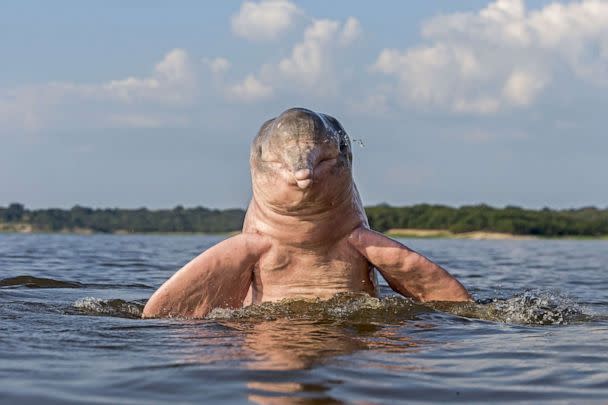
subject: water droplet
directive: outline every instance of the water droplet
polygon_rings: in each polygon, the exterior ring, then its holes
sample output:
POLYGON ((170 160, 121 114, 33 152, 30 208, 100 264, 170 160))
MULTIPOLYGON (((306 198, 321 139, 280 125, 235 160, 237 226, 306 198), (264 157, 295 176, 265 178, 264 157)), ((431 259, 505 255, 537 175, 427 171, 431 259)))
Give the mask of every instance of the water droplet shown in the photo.
POLYGON ((365 145, 362 139, 352 139, 352 142, 358 145, 359 147, 364 148, 365 146, 365 145))

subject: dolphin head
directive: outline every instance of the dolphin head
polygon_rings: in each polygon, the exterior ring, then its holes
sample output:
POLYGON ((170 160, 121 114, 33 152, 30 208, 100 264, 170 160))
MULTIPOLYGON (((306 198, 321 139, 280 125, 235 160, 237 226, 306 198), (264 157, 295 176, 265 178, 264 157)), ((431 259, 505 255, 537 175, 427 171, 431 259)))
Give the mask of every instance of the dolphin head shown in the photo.
POLYGON ((335 194, 344 191, 352 185, 352 157, 350 140, 345 130, 335 118, 303 108, 291 108, 263 124, 253 142, 250 157, 254 195, 264 199, 276 206, 295 208, 303 204, 320 203, 340 197, 335 194))

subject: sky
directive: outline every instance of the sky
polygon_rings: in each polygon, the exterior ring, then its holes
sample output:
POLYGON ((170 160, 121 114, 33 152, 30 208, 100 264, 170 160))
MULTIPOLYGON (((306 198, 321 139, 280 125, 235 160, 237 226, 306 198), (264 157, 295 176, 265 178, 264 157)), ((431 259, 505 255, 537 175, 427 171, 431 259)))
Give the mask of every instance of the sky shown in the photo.
POLYGON ((4 1, 0 7, 0 206, 19 201, 31 208, 84 206, 169 208, 175 206, 246 207, 251 194, 248 158, 250 143, 262 123, 291 107, 305 107, 337 117, 356 144, 354 148, 354 176, 365 204, 409 205, 414 203, 515 205, 534 208, 608 207, 608 136, 605 129, 608 101, 608 0, 534 1, 511 0, 481 1, 287 1, 271 0, 206 2, 194 1, 14 1, 4 1))

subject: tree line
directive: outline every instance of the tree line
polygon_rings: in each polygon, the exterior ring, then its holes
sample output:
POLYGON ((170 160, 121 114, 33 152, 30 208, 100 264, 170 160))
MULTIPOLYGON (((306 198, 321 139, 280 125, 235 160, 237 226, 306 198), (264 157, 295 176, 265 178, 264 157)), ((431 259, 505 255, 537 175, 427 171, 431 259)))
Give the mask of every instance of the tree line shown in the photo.
POLYGON ((81 229, 101 233, 130 232, 138 233, 195 232, 215 233, 236 231, 241 228, 245 212, 241 209, 232 209, 220 210, 201 207, 187 208, 180 206, 170 209, 150 210, 146 208, 132 209, 94 209, 77 205, 68 210, 62 209, 42 209, 32 210, 26 209, 22 204, 14 203, 5 208, 0 207, 0 222, 11 224, 19 223, 31 225, 37 231, 45 231, 52 232, 81 229))
POLYGON ((448 230, 454 233, 460 233, 477 231, 500 232, 518 235, 532 235, 546 237, 573 236, 603 236, 608 235, 608 209, 600 209, 593 207, 588 207, 573 209, 556 210, 545 208, 538 210, 526 209, 515 206, 507 206, 503 208, 496 208, 484 204, 467 206, 457 208, 441 205, 420 204, 406 207, 394 207, 386 205, 367 207, 366 211, 371 227, 381 232, 397 228, 430 229, 448 230))
MULTIPOLYGON (((371 228, 382 232, 398 228, 448 230, 454 233, 478 231, 501 232, 519 235, 532 235, 549 237, 570 236, 608 236, 608 210, 591 207, 561 210, 544 209, 535 210, 512 206, 496 208, 484 204, 458 207, 423 204, 401 207, 396 207, 383 204, 365 208, 371 228)), ((0 224, 28 224, 36 231, 55 232, 59 231, 86 230, 103 233, 125 232, 144 233, 161 232, 193 232, 212 233, 237 231, 241 229, 245 213, 243 209, 232 209, 220 210, 201 207, 189 208, 178 206, 172 209, 149 210, 145 208, 133 209, 96 209, 78 206, 68 209, 27 209, 22 204, 14 203, 6 207, 0 207, 0 224)))

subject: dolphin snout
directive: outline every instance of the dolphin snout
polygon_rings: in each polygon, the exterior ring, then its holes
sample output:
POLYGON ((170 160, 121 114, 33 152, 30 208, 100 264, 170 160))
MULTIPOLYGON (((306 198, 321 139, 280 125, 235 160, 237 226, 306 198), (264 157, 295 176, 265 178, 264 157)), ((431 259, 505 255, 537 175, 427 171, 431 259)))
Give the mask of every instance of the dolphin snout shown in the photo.
POLYGON ((312 183, 313 173, 311 169, 305 168, 307 169, 303 169, 297 170, 294 174, 294 176, 296 180, 297 185, 300 189, 304 189, 308 188, 311 184, 312 183))

